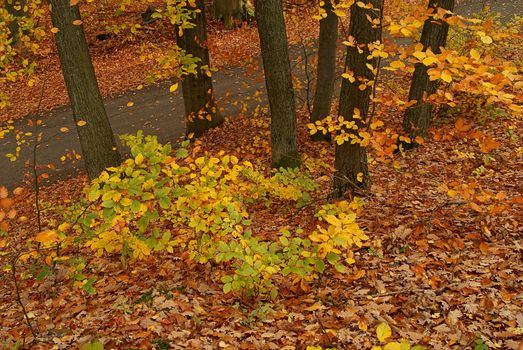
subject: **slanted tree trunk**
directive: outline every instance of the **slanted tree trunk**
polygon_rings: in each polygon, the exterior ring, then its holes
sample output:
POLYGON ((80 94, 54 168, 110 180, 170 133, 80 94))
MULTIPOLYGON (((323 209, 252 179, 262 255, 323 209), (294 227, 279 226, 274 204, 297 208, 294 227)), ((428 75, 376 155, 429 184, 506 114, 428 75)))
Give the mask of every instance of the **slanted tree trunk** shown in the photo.
POLYGON ((13 41, 14 44, 18 41, 20 24, 20 18, 26 15, 24 8, 26 4, 26 0, 4 0, 4 7, 10 15, 14 16, 15 18, 8 26, 9 32, 10 32, 9 36, 13 41))
POLYGON ((255 15, 258 27, 267 91, 271 114, 271 130, 272 168, 291 168, 299 166, 301 161, 297 148, 295 99, 292 81, 287 39, 281 0, 255 0, 255 15))
MULTIPOLYGON (((326 12, 327 16, 320 21, 319 47, 318 52, 317 75, 316 90, 313 105, 313 110, 311 118, 312 123, 321 120, 330 114, 332 100, 334 88, 336 71, 336 44, 338 36, 338 17, 333 11, 333 2, 338 0, 325 0, 324 8, 326 12)), ((330 134, 318 133, 312 135, 312 139, 316 141, 323 140, 330 140, 330 134)))
MULTIPOLYGON (((432 105, 424 100, 436 92, 438 82, 429 80, 428 71, 428 67, 421 63, 416 63, 409 93, 409 100, 417 102, 408 108, 405 113, 403 123, 403 128, 408 134, 411 139, 411 143, 402 145, 406 148, 411 148, 416 144, 415 141, 416 136, 426 137, 428 128, 430 124, 432 115, 432 105)), ((448 33, 449 25, 440 19, 435 20, 430 16, 424 23, 421 37, 421 41, 425 51, 429 48, 436 54, 442 53, 440 48, 445 46, 448 33)), ((429 9, 432 9, 432 13, 435 13, 438 7, 448 10, 453 11, 456 0, 429 0, 429 9)))
MULTIPOLYGON (((370 54, 369 44, 379 40, 381 36, 381 25, 373 26, 367 18, 374 19, 380 18, 384 0, 369 0, 368 3, 372 4, 375 9, 364 9, 355 4, 351 6, 351 12, 349 32, 349 36, 354 38, 355 46, 347 46, 347 53, 345 67, 347 71, 353 72, 355 79, 354 83, 347 79, 343 79, 340 93, 339 114, 347 121, 352 121, 357 125, 359 130, 364 129, 368 112, 372 85, 367 83, 374 81, 375 77, 373 72, 366 65, 370 64, 375 68, 377 63, 376 59, 366 59, 370 54), (354 118, 356 108, 362 118, 354 118), (364 89, 359 88, 361 84, 367 84, 364 89)), ((350 140, 336 146, 334 188, 336 196, 340 197, 348 190, 365 189, 370 187, 371 181, 368 166, 366 148, 357 143, 352 144, 350 140)), ((358 130, 345 130, 357 136, 358 130)))
POLYGON ((51 7, 51 16, 54 27, 58 29, 55 38, 63 74, 73 112, 73 117, 76 123, 85 165, 89 178, 96 178, 104 168, 118 165, 121 160, 99 89, 82 25, 78 5, 70 6, 70 0, 49 0, 51 7))
POLYGON ((182 84, 186 121, 186 131, 187 135, 192 133, 197 137, 201 136, 207 130, 215 127, 223 122, 223 117, 218 113, 215 101, 213 89, 212 78, 202 68, 203 65, 210 69, 210 63, 209 52, 206 44, 207 38, 206 23, 203 0, 196 0, 196 9, 200 10, 191 21, 196 27, 183 30, 183 35, 180 36, 177 27, 176 30, 177 42, 179 47, 200 60, 197 64, 197 74, 190 74, 183 77, 182 84))

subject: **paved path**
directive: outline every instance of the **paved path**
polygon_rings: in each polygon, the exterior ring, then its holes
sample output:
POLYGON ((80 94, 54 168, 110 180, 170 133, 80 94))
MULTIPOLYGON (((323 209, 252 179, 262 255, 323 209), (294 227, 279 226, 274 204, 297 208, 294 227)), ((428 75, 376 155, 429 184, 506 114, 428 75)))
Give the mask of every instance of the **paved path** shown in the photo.
MULTIPOLYGON (((115 134, 134 133, 141 128, 147 134, 156 134, 161 142, 175 142, 184 135, 183 104, 181 93, 169 93, 167 83, 147 87, 140 91, 132 91, 119 96, 109 97, 104 102, 115 134), (126 107, 129 101, 135 102, 133 107, 126 107)), ((47 183, 73 175, 82 167, 81 161, 76 163, 66 162, 62 164, 59 159, 68 150, 81 151, 72 116, 70 107, 60 107, 48 113, 44 119, 45 123, 40 129, 44 138, 37 148, 37 164, 53 164, 57 167, 56 171, 49 171, 50 178, 47 183), (58 130, 65 125, 70 131, 64 134, 58 130)), ((258 60, 254 65, 255 69, 249 69, 236 67, 214 74, 214 86, 219 106, 225 109, 225 115, 237 115, 241 107, 232 103, 244 100, 250 110, 260 103, 253 98, 256 91, 260 91, 262 100, 266 103, 264 82, 258 60)), ((11 188, 19 184, 24 174, 29 170, 25 165, 26 160, 32 159, 32 147, 23 146, 20 160, 12 163, 2 155, 12 152, 15 146, 13 138, 10 136, 0 142, 0 185, 5 185, 11 188)), ((504 21, 516 14, 523 15, 523 0, 492 0, 491 5, 492 10, 501 12, 504 21)), ((458 8, 458 13, 469 15, 482 9, 482 1, 465 1, 458 8)), ((26 120, 21 120, 16 123, 16 129, 31 130, 26 125, 26 120)), ((291 50, 291 58, 300 55, 300 50, 291 50)), ((303 75, 302 68, 296 68, 294 73, 303 75)), ((120 145, 120 152, 126 152, 120 145)))

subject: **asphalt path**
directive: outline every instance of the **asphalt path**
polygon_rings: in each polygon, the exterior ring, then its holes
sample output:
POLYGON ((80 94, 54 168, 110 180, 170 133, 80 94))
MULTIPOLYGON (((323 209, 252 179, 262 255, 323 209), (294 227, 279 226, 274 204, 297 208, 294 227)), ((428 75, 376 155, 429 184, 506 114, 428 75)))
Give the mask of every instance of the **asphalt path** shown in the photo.
MULTIPOLYGON (((169 93, 169 83, 162 83, 119 95, 106 98, 104 102, 115 135, 131 133, 143 130, 145 134, 155 134, 161 142, 177 142, 185 133, 183 99, 180 92, 169 93), (133 102, 132 107, 128 106, 128 102, 133 102)), ((61 157, 73 151, 80 152, 80 146, 70 107, 65 106, 54 109, 40 117, 44 122, 37 131, 42 133, 42 139, 36 147, 36 163, 41 165, 52 164, 57 168, 52 170, 39 167, 38 173, 48 172, 49 178, 42 181, 43 185, 73 176, 83 167, 82 160, 60 162, 61 157), (60 131, 65 126, 70 132, 60 131)), ((214 87, 219 107, 223 108, 223 114, 227 116, 235 116, 241 113, 249 114, 256 106, 267 104, 260 59, 254 59, 252 64, 229 68, 213 74, 214 87)), ((22 146, 19 159, 13 163, 3 156, 14 151, 16 144, 13 134, 8 134, 5 139, 0 139, 0 184, 12 188, 19 185, 24 177, 32 172, 33 146, 30 137, 27 144, 22 146)), ((501 13, 501 20, 506 21, 514 15, 523 15, 523 0, 491 0, 490 4, 492 11, 501 13)), ((457 13, 467 15, 478 12, 483 7, 483 1, 466 1, 458 6, 457 13)), ((28 116, 14 123, 17 130, 34 131, 34 127, 27 126, 28 119, 35 118, 28 116)), ((291 59, 294 63, 301 54, 301 49, 294 46, 291 50, 291 59)), ((293 73, 301 78, 305 77, 300 64, 294 64, 293 73)), ((127 151, 119 144, 120 152, 125 155, 127 151)))

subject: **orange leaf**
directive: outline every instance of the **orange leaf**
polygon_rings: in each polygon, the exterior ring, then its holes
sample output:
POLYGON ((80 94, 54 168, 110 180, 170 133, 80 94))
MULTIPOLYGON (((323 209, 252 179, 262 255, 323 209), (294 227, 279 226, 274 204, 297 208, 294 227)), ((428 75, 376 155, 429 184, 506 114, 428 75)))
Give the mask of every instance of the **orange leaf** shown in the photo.
POLYGON ((483 243, 480 243, 479 247, 480 251, 484 254, 488 254, 489 252, 490 247, 489 246, 486 242, 481 242, 483 243))
POLYGON ((498 148, 502 145, 495 139, 493 137, 487 136, 480 144, 480 151, 483 153, 489 153, 489 152, 498 148))
POLYGON ((0 199, 3 199, 8 197, 8 191, 6 187, 4 186, 0 186, 0 199))
POLYGON ((463 118, 459 118, 456 122, 455 125, 455 129, 460 132, 464 132, 468 131, 471 127, 471 125, 470 124, 466 124, 463 118))

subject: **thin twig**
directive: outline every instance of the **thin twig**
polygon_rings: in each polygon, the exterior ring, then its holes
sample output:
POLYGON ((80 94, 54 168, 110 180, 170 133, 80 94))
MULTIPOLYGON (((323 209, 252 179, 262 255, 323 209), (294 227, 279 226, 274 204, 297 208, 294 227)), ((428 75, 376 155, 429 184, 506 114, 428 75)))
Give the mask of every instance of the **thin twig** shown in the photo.
POLYGON ((39 144, 38 135, 38 116, 40 113, 40 111, 47 79, 44 79, 43 81, 38 104, 36 110, 35 118, 33 121, 33 161, 32 168, 34 180, 35 200, 35 205, 37 213, 37 218, 38 232, 42 231, 41 214, 41 209, 39 203, 39 186, 37 170, 37 148, 39 144))
POLYGON ((300 32, 299 36, 300 38, 300 43, 301 45, 304 58, 304 69, 307 83, 306 92, 306 102, 307 110, 309 114, 309 118, 312 118, 312 109, 310 101, 310 92, 311 88, 310 88, 312 81, 309 73, 308 60, 309 54, 308 56, 307 50, 303 37, 300 32))
POLYGON ((27 311, 21 297, 20 289, 16 276, 16 261, 18 260, 18 256, 15 256, 11 263, 11 266, 13 281, 15 287, 15 291, 18 304, 21 306, 23 314, 24 314, 24 318, 34 338, 36 338, 37 334, 31 322, 27 311))

